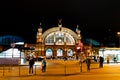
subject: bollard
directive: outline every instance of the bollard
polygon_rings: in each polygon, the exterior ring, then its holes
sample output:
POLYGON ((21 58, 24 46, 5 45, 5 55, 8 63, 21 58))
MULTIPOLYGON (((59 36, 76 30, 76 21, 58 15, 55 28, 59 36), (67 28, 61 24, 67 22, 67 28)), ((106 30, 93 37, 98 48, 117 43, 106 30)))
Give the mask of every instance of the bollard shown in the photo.
POLYGON ((19 66, 19 77, 20 75, 20 64, 19 66))
POLYGON ((4 64, 3 66, 3 77, 4 75, 4 64))
POLYGON ((80 60, 80 72, 82 72, 82 62, 80 60))
POLYGON ((35 66, 35 76, 36 74, 36 64, 35 66))
POLYGON ((64 60, 65 64, 64 68, 65 67, 64 71, 65 73, 65 77, 66 75, 66 60, 64 60))

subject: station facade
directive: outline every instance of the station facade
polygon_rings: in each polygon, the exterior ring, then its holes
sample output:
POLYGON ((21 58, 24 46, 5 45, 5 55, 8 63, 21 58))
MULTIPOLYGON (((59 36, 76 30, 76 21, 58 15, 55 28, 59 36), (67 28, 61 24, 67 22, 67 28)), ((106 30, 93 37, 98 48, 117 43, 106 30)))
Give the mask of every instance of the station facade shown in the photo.
POLYGON ((40 26, 38 29, 38 31, 36 35, 36 44, 25 44, 25 47, 31 47, 31 46, 35 48, 34 53, 37 56, 45 56, 47 58, 52 58, 50 57, 58 58, 69 57, 71 58, 76 57, 80 54, 77 52, 77 48, 80 48, 78 49, 82 50, 83 45, 81 41, 81 36, 80 31, 77 25, 76 32, 75 32, 72 30, 66 27, 63 27, 62 24, 61 20, 59 20, 58 25, 57 27, 53 27, 49 29, 44 32, 42 30, 41 23, 40 26))

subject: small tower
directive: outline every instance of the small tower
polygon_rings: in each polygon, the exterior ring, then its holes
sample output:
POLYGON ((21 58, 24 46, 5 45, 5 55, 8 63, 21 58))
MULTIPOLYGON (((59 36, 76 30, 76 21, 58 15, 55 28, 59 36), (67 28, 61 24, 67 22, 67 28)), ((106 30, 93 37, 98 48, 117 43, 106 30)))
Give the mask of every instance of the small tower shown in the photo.
POLYGON ((80 47, 80 51, 82 51, 83 43, 81 41, 81 36, 80 32, 81 32, 78 25, 77 26, 76 31, 78 36, 77 41, 77 47, 80 47))
POLYGON ((40 25, 38 29, 38 31, 36 36, 37 40, 36 38, 37 41, 35 42, 40 43, 42 43, 42 31, 41 22, 40 25))

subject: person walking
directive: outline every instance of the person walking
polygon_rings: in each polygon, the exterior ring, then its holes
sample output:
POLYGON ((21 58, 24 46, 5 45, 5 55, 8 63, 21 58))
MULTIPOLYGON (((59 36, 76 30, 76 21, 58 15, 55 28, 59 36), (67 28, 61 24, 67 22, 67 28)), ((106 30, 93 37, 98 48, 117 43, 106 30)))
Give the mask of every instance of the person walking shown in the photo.
POLYGON ((32 56, 30 56, 29 63, 29 74, 32 72, 33 75, 33 68, 34 62, 35 64, 34 57, 32 56))
POLYGON ((114 63, 117 63, 117 59, 118 58, 114 57, 114 63))
POLYGON ((103 68, 103 64, 104 60, 103 57, 100 56, 99 67, 102 68, 103 68))
POLYGON ((86 60, 87 68, 87 72, 91 71, 90 70, 90 68, 91 60, 89 56, 86 60))
POLYGON ((107 64, 109 64, 109 57, 107 57, 107 64))
POLYGON ((46 72, 46 60, 45 57, 42 61, 42 72, 46 72))

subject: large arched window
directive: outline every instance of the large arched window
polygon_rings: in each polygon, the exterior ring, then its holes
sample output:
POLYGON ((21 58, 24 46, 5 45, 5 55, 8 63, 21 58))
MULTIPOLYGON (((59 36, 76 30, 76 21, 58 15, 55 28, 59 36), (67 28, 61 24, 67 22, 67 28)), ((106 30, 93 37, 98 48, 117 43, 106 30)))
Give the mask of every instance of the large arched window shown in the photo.
POLYGON ((75 45, 75 41, 73 37, 74 36, 72 36, 69 34, 65 32, 57 31, 55 32, 53 32, 48 35, 47 36, 45 40, 45 44, 48 45, 46 44, 50 45, 54 45, 54 41, 56 45, 64 45, 64 44, 66 41, 66 45, 75 45))

